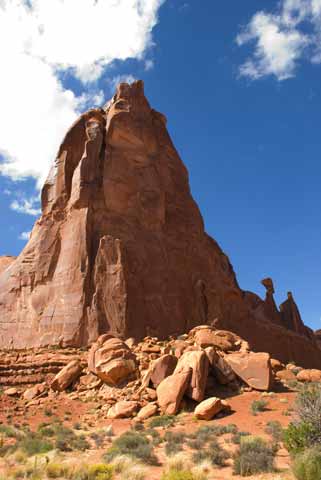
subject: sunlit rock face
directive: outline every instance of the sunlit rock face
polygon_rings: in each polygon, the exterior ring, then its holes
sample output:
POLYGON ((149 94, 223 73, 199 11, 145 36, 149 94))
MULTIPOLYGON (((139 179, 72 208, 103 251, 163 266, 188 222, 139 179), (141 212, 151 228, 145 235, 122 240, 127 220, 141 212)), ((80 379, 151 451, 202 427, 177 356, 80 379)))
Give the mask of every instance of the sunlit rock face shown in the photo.
POLYGON ((282 360, 296 360, 304 366, 321 365, 320 351, 313 336, 303 324, 292 304, 283 306, 283 315, 277 308, 273 299, 274 285, 265 281, 268 296, 264 301, 254 294, 239 289, 230 261, 215 241, 205 233, 202 217, 190 191, 187 172, 167 132, 165 117, 151 108, 144 94, 143 82, 137 81, 130 85, 120 83, 113 98, 104 108, 89 110, 78 119, 66 134, 42 191, 42 215, 35 225, 28 243, 18 258, 0 267, 0 346, 18 348, 53 344, 81 346, 90 344, 102 334, 109 333, 123 338, 130 337, 141 338, 147 335, 163 337, 188 331, 195 326, 209 324, 234 331, 249 341, 253 349, 265 351, 282 360))

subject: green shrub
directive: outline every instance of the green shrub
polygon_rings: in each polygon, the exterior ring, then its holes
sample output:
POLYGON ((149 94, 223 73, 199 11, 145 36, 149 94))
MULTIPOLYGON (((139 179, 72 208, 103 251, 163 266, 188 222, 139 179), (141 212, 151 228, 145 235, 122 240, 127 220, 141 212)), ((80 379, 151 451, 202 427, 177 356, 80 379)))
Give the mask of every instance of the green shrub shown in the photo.
POLYGON ((14 438, 18 439, 23 437, 23 433, 19 431, 20 430, 12 426, 8 425, 1 424, 0 427, 0 434, 1 434, 8 438, 14 438))
POLYGON ((199 450, 192 455, 193 462, 198 464, 206 460, 210 461, 214 465, 223 467, 230 455, 227 451, 222 448, 216 440, 212 440, 208 447, 205 449, 199 450))
POLYGON ((112 447, 108 449, 104 456, 104 460, 108 463, 114 458, 119 455, 126 455, 136 459, 140 460, 145 463, 150 464, 157 464, 157 460, 154 454, 152 445, 148 438, 143 434, 139 434, 132 431, 128 431, 123 434, 114 441, 112 447))
POLYGON ((314 449, 309 449, 296 456, 292 467, 295 476, 297 480, 317 480, 321 479, 321 454, 320 450, 314 449))
POLYGON ((52 443, 45 439, 35 433, 30 432, 26 437, 21 440, 17 446, 29 456, 31 456, 39 454, 46 453, 54 448, 52 443))
POLYGON ((58 463, 49 463, 47 466, 46 471, 47 477, 51 479, 51 478, 55 479, 60 478, 64 478, 68 475, 69 471, 69 467, 67 465, 63 465, 58 463))
POLYGON ((240 431, 231 436, 231 438, 232 443, 239 445, 241 442, 242 437, 248 436, 251 434, 248 432, 244 431, 240 431))
POLYGON ((288 427, 284 430, 283 439, 285 445, 288 451, 293 455, 301 452, 305 449, 313 445, 315 436, 315 433, 313 428, 310 424, 303 422, 299 423, 290 423, 288 427))
POLYGON ((151 419, 149 423, 149 427, 153 428, 158 427, 166 427, 173 426, 176 421, 176 417, 173 415, 165 415, 161 416, 158 416, 151 419))
POLYGON ((164 441, 166 442, 165 447, 165 452, 167 456, 175 455, 177 453, 183 450, 183 446, 185 441, 186 436, 184 432, 175 432, 167 431, 164 437, 164 441))
POLYGON ((99 464, 94 464, 96 465, 91 465, 88 469, 88 480, 111 480, 113 477, 113 468, 111 465, 99 464))
POLYGON ((274 440, 274 441, 278 442, 282 440, 283 434, 283 429, 281 423, 278 421, 269 421, 266 425, 265 432, 270 435, 271 435, 274 440))
POLYGON ((261 437, 244 437, 241 441, 240 446, 234 457, 234 466, 233 464, 234 473, 243 476, 248 476, 260 473, 270 472, 274 470, 274 460, 276 452, 274 447, 269 446, 261 437))
POLYGON ((251 412, 253 415, 257 415, 257 413, 265 411, 267 407, 268 403, 267 401, 263 399, 258 399, 260 400, 254 400, 251 405, 251 412))
POLYGON ((188 471, 184 471, 176 470, 172 469, 174 470, 169 470, 169 471, 162 474, 161 480, 196 480, 195 477, 192 472, 188 471))

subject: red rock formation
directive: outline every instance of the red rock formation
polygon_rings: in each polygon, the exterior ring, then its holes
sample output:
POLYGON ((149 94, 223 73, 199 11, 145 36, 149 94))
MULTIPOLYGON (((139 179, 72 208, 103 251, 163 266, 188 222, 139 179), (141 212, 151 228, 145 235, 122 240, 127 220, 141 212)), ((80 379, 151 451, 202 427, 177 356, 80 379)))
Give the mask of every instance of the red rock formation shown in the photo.
POLYGON ((280 360, 294 360, 305 366, 321 366, 321 355, 315 341, 302 330, 287 330, 280 318, 271 301, 271 287, 266 301, 239 288, 231 263, 216 242, 205 233, 202 217, 190 193, 187 172, 167 132, 165 117, 151 108, 144 94, 142 81, 131 84, 120 84, 114 97, 104 109, 94 109, 80 116, 66 135, 42 192, 42 216, 35 224, 30 240, 18 258, 0 276, 0 347, 21 347, 53 344, 82 346, 95 341, 100 334, 107 333, 122 337, 142 338, 147 335, 157 335, 163 338, 171 334, 185 332, 198 325, 218 323, 219 328, 232 330, 250 342, 252 349, 267 351, 280 360))
POLYGON ((3 256, 1 257, 0 258, 0 274, 10 266, 14 261, 16 257, 10 256, 3 256))

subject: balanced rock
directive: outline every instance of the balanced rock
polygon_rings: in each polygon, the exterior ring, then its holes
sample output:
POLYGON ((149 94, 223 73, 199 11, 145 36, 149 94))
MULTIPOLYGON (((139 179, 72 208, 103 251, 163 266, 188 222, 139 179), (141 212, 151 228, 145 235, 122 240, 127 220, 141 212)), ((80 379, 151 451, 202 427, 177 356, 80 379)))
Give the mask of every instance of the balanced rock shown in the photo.
POLYGON ((50 385, 53 390, 61 392, 67 389, 74 381, 78 379, 81 374, 83 367, 79 360, 74 360, 69 363, 55 376, 50 385))
POLYGON ((269 353, 257 353, 251 352, 245 353, 239 352, 237 353, 233 353, 225 356, 226 361, 230 366, 236 375, 242 379, 246 384, 255 389, 260 390, 269 390, 272 380, 270 358, 269 353))
MULTIPOLYGON (((90 345, 102 334, 111 334, 117 337, 141 339, 148 335, 163 338, 186 332, 197 326, 211 324, 215 318, 218 329, 231 331, 248 341, 252 350, 270 352, 272 356, 284 362, 292 360, 306 368, 321 368, 321 357, 315 334, 304 326, 292 295, 277 311, 272 301, 274 287, 267 281, 268 298, 264 300, 253 293, 243 291, 239 286, 230 261, 216 242, 206 234, 202 217, 190 191, 188 173, 169 136, 164 115, 151 108, 144 94, 143 82, 137 81, 132 84, 120 83, 112 99, 102 108, 92 109, 82 114, 70 128, 62 142, 41 193, 42 213, 34 225, 30 239, 19 256, 5 268, 0 267, 0 348, 20 348, 56 345, 77 347, 90 345)), ((230 349, 230 340, 225 336, 218 338, 222 349, 230 349)))
POLYGON ((109 409, 107 413, 107 417, 111 419, 128 418, 134 416, 139 407, 138 403, 134 401, 128 401, 124 400, 116 403, 109 409))
POLYGON ((126 343, 119 339, 108 334, 104 334, 98 338, 97 342, 93 344, 90 350, 88 358, 88 367, 91 372, 97 375, 100 379, 109 384, 113 385, 117 385, 119 384, 135 373, 137 367, 136 364, 136 358, 126 343))
POLYGON ((189 385, 192 374, 192 369, 188 368, 187 370, 174 374, 164 379, 157 388, 157 395, 158 401, 161 411, 165 414, 171 415, 175 415, 179 410, 183 397, 189 385))
POLYGON ((201 403, 197 405, 194 411, 194 414, 197 419, 207 420, 211 420, 211 419, 225 408, 220 399, 215 397, 212 397, 202 401, 201 403))
POLYGON ((186 393, 187 396, 196 401, 200 402, 204 399, 204 395, 207 381, 209 366, 209 362, 208 358, 206 354, 203 350, 195 350, 193 351, 186 351, 180 358, 175 369, 174 374, 178 374, 187 370, 191 368, 192 373, 186 393))
POLYGON ((313 369, 303 369, 297 374, 296 378, 298 381, 305 382, 321 382, 321 370, 313 369))

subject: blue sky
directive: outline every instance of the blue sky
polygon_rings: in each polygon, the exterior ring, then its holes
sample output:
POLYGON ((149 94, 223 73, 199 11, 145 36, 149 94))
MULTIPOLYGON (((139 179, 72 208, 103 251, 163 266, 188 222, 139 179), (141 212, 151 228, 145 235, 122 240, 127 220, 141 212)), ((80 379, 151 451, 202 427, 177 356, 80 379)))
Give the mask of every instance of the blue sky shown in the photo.
MULTIPOLYGON (((84 16, 89 15, 87 36, 93 28, 93 41, 83 38, 85 29, 64 33, 64 27, 60 26, 63 45, 59 49, 49 35, 51 27, 56 31, 55 13, 39 9, 44 0, 37 0, 27 19, 36 19, 12 53, 1 43, 0 57, 8 64, 9 73, 0 75, 0 103, 3 107, 0 141, 1 162, 0 189, 0 254, 19 254, 26 241, 26 236, 37 217, 39 188, 63 133, 77 113, 95 104, 102 104, 111 96, 115 84, 120 79, 143 78, 146 92, 152 106, 167 115, 170 134, 189 171, 192 192, 202 212, 208 233, 216 239, 231 259, 241 287, 265 295, 259 280, 270 275, 275 283, 277 303, 283 302, 289 289, 293 292, 305 322, 313 328, 321 328, 321 225, 320 218, 321 196, 320 128, 321 70, 321 0, 254 1, 250 0, 220 2, 188 0, 142 0, 137 11, 135 0, 119 0, 119 13, 107 11, 111 2, 83 0, 84 16), (109 14, 115 15, 116 30, 107 35, 109 14), (99 3, 103 10, 93 15, 99 3), (41 38, 34 34, 41 30, 41 38)), ((8 0, 0 10, 0 24, 19 29, 8 0)), ((59 6, 66 9, 66 18, 72 14, 72 0, 63 0, 59 6)), ((28 8, 22 0, 14 2, 24 9, 28 8)))

